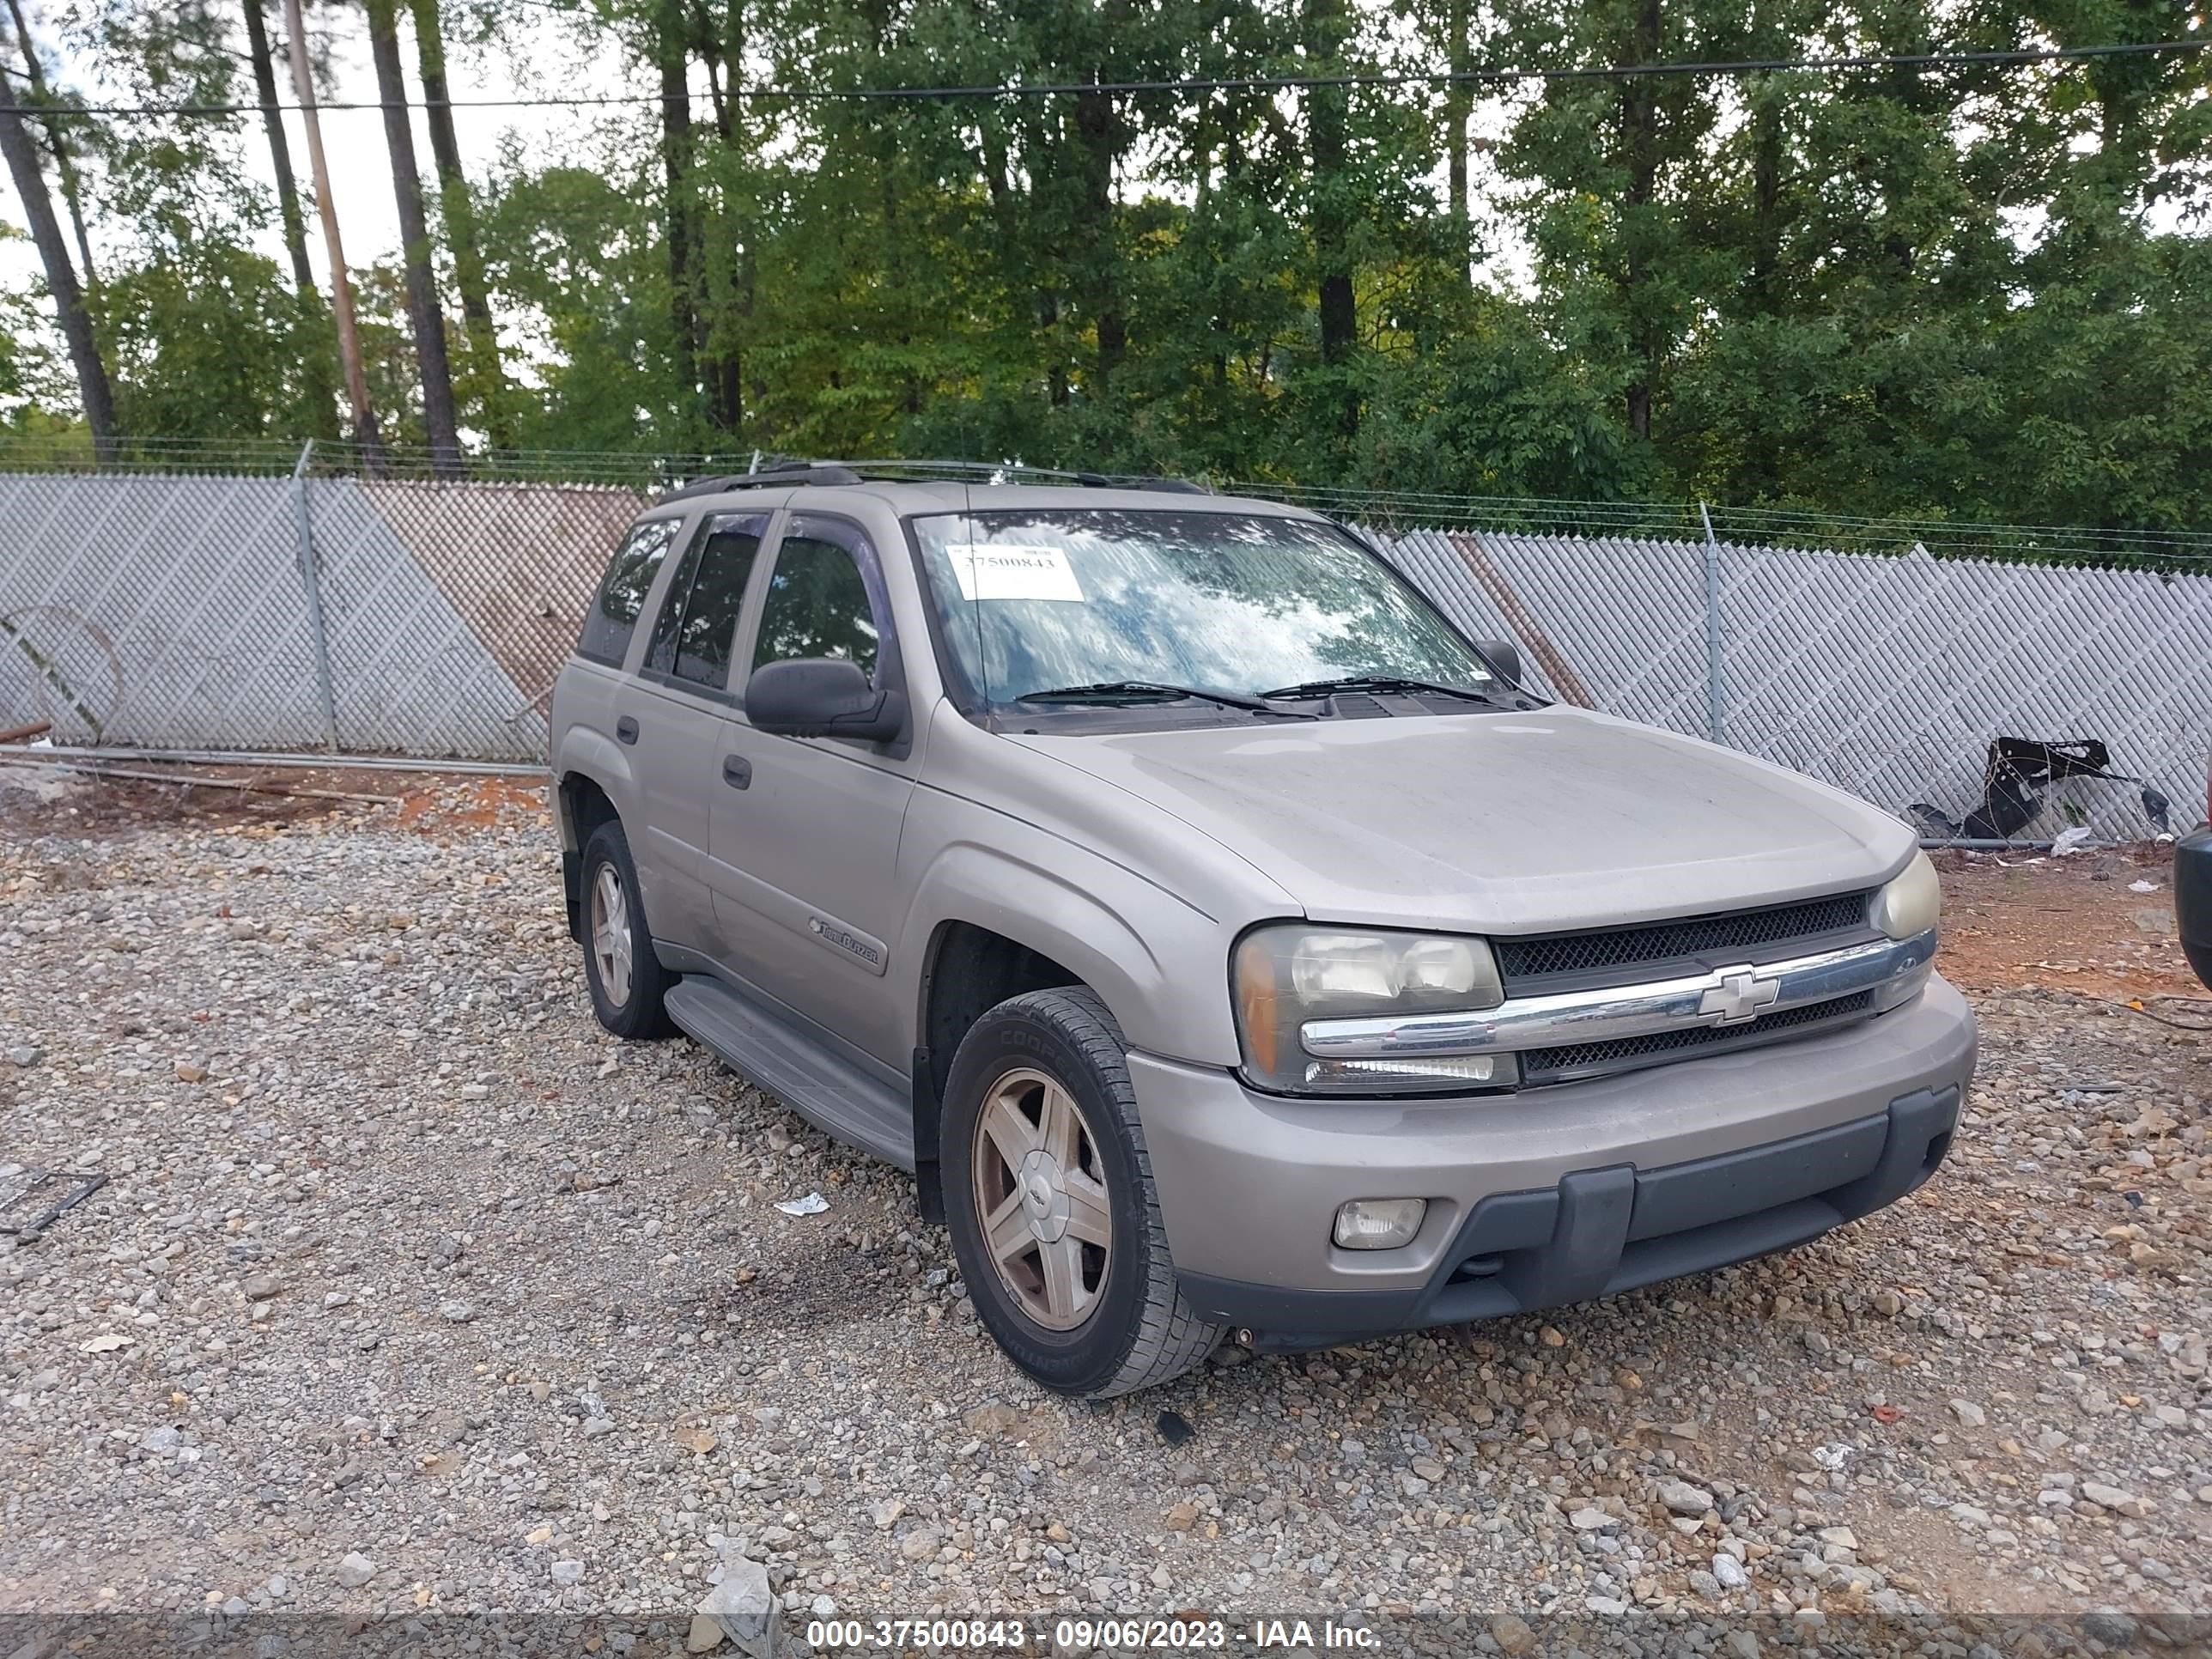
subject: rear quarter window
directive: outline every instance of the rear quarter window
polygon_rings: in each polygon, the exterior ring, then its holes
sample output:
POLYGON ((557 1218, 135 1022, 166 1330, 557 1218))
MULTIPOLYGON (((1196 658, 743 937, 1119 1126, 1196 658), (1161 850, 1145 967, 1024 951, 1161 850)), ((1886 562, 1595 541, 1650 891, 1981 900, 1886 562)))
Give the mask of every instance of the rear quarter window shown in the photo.
POLYGON ((614 553, 580 633, 576 651, 585 658, 617 666, 623 659, 646 598, 678 529, 678 520, 665 520, 637 525, 614 553))

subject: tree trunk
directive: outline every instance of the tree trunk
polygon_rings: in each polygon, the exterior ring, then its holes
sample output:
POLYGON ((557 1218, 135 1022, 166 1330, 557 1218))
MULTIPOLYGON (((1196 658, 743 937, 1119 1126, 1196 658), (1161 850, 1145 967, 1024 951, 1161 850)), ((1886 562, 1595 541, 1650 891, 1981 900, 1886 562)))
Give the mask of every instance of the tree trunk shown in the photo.
MULTIPOLYGON (((735 439, 742 434, 744 416, 743 334, 753 310, 755 224, 740 203, 732 200, 730 224, 734 250, 728 300, 710 335, 706 368, 711 419, 718 428, 735 439)), ((749 160, 748 131, 741 102, 735 95, 743 82, 743 64, 746 45, 745 0, 729 0, 719 53, 728 94, 721 101, 719 131, 735 160, 749 160)))
POLYGON ((263 9, 264 0, 242 0, 253 77, 274 172, 283 231, 298 292, 312 295, 316 291, 307 255, 304 217, 291 165, 288 139, 278 106, 277 87, 263 9))
MULTIPOLYGON (((277 83, 263 7, 266 0, 242 0, 252 69, 276 183, 283 232, 298 296, 307 310, 319 310, 320 300, 309 263, 303 213, 278 100, 277 83)), ((330 365, 319 350, 306 352, 301 369, 311 402, 309 435, 319 441, 337 439, 338 432, 330 365)))
MULTIPOLYGON (((1471 83, 1456 77, 1448 86, 1445 97, 1449 210, 1453 231, 1453 250, 1462 276, 1472 281, 1472 241, 1469 190, 1469 129, 1473 96, 1471 83)), ((1448 67, 1455 77, 1462 76, 1471 70, 1469 0, 1445 0, 1448 67)))
MULTIPOLYGON (((1636 364, 1626 397, 1627 422, 1636 438, 1650 439, 1653 391, 1662 349, 1657 325, 1646 315, 1650 231, 1644 212, 1655 200, 1659 166, 1658 82, 1651 76, 1628 76, 1621 80, 1622 141, 1628 176, 1624 194, 1623 232, 1626 250, 1620 285, 1636 364)), ((1652 63, 1660 59, 1663 21, 1661 0, 1641 0, 1635 26, 1627 42, 1623 63, 1652 63)))
POLYGON ((1762 76, 1751 86, 1753 205, 1751 289, 1754 305, 1763 313, 1778 310, 1777 287, 1779 277, 1783 226, 1781 198, 1784 155, 1784 138, 1778 96, 1762 76))
POLYGON ((1081 161, 1082 204, 1088 246, 1084 287, 1096 334, 1097 393, 1104 394, 1127 350, 1127 324, 1121 300, 1112 176, 1120 143, 1121 126, 1110 93, 1085 91, 1075 94, 1075 123, 1081 161))
POLYGON ((681 415, 687 428, 697 409, 699 388, 696 349, 697 315, 693 289, 693 217, 689 199, 692 141, 687 73, 687 28, 683 0, 660 0, 655 48, 659 76, 663 155, 665 183, 665 228, 671 289, 671 320, 675 369, 680 391, 681 415))
POLYGON ((284 0, 284 19, 294 92, 301 110, 330 271, 333 319, 353 422, 354 441, 361 448, 364 469, 374 477, 384 471, 385 452, 368 392, 354 309, 351 288, 321 134, 319 118, 306 41, 301 0, 284 0))
MULTIPOLYGON (((1312 186, 1312 234, 1316 261, 1320 355, 1325 367, 1341 368, 1350 362, 1357 339, 1356 296, 1351 264, 1346 94, 1341 87, 1311 87, 1305 91, 1312 186)), ((1304 42, 1308 72, 1320 76, 1334 71, 1350 28, 1344 0, 1305 0, 1304 42)), ((1347 438, 1356 434, 1361 416, 1357 389, 1347 383, 1340 388, 1339 430, 1347 438)))
MULTIPOLYGON (((87 289, 97 288, 97 279, 82 210, 81 184, 59 118, 49 113, 43 124, 48 144, 53 155, 76 246, 83 284, 87 289)), ((20 0, 7 0, 33 94, 40 103, 48 102, 48 89, 20 0)))
MULTIPOLYGON (((79 386, 85 419, 100 459, 112 459, 115 451, 115 425, 110 383, 28 130, 13 107, 0 107, 0 146, 41 262, 79 386)), ((18 96, 6 75, 0 72, 0 106, 12 106, 18 96)))
POLYGON ((505 411, 505 386, 486 278, 473 216, 473 204, 459 150, 447 79, 439 0, 410 0, 427 121, 439 186, 440 210, 452 257, 469 347, 470 368, 489 441, 494 448, 507 448, 512 441, 505 411))
POLYGON ((368 0, 370 37, 403 246, 403 259, 410 320, 423 393, 425 423, 434 470, 442 474, 459 475, 461 470, 456 415, 442 312, 436 288, 406 96, 397 28, 396 0, 368 0))

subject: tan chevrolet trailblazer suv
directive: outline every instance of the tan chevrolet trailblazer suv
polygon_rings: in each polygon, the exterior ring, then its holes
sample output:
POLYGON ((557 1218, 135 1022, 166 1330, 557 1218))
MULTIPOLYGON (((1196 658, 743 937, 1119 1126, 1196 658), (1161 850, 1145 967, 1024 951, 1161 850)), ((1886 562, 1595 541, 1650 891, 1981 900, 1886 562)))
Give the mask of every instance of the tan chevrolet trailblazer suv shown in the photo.
POLYGON ((650 507, 615 554, 551 702, 551 746, 571 918, 600 1022, 624 1037, 682 1030, 828 1133, 916 1173, 924 1214, 945 1221, 980 1318, 1018 1367, 1053 1389, 1103 1396, 1175 1376, 1222 1340, 1291 1350, 1571 1303, 1791 1247, 1911 1192, 1946 1156, 1976 1054, 1962 998, 1936 974, 1938 884, 1909 828, 1859 799, 1739 753, 1531 694, 1510 646, 1468 640, 1351 532, 1307 511, 1159 482, 1003 483, 988 471, 815 464, 694 484, 650 507))

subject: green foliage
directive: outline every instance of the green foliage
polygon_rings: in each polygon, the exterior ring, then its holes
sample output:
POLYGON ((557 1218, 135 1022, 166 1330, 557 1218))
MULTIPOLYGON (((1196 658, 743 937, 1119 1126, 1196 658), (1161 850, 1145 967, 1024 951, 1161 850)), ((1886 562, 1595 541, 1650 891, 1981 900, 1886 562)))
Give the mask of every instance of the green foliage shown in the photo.
MULTIPOLYGON (((1910 0, 1200 0, 1185 6, 1042 0, 442 0, 457 94, 481 58, 544 46, 611 58, 641 90, 672 71, 693 91, 681 126, 652 106, 578 118, 566 143, 469 156, 475 246, 502 351, 501 428, 523 448, 974 457, 1442 493, 1689 498, 1855 512, 2154 528, 2212 522, 2211 53, 2044 65, 1565 80, 1462 99, 1425 83, 1344 92, 1238 88, 913 102, 732 100, 731 86, 1061 83, 1429 70, 1450 61, 1598 69, 1626 63, 1917 52, 2173 39, 2197 30, 2194 0, 1975 0, 1935 10, 1910 0), (1449 137, 1472 103, 1495 152, 1455 170, 1449 137), (1473 181, 1463 219, 1447 180, 1473 181)), ((104 268, 91 295, 126 430, 168 435, 299 433, 328 425, 336 375, 328 313, 256 252, 273 206, 242 164, 255 123, 102 122, 72 137, 91 170, 104 268)), ((73 0, 66 79, 157 97, 240 96, 234 9, 203 0, 73 0)), ((357 273, 372 392, 387 438, 421 436, 421 396, 398 274, 381 265, 357 273)), ((66 388, 24 292, 0 299, 0 419, 66 408, 66 388)), ((358 30, 358 9, 323 7, 318 29, 358 30)))
POLYGON ((145 262, 106 270, 100 296, 105 338, 116 381, 118 422, 129 434, 293 437, 307 432, 313 416, 302 365, 332 350, 328 313, 306 308, 276 263, 232 241, 194 238, 155 249, 145 262))

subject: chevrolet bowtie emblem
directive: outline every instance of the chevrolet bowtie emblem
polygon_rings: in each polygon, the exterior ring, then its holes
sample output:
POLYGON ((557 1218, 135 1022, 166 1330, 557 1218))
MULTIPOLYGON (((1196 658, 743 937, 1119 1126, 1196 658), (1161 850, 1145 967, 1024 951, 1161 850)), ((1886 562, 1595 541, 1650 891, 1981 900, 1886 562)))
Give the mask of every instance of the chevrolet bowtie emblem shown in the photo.
POLYGON ((1778 980, 1760 977, 1747 965, 1718 971, 1717 982, 1704 992, 1699 1006, 1699 1014, 1713 1017, 1716 1024, 1725 1025, 1750 1021, 1778 1000, 1781 988, 1778 980))

